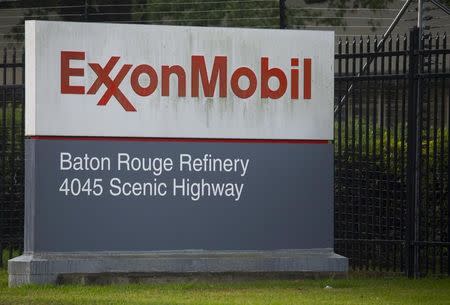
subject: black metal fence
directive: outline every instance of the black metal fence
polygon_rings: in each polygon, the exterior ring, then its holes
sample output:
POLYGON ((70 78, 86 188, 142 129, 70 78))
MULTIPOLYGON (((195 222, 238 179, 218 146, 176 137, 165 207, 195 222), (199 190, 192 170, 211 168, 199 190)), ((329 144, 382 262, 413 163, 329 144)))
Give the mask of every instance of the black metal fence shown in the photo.
MULTIPOLYGON (((450 273, 450 221, 449 174, 450 58, 446 35, 430 34, 420 37, 416 29, 407 35, 389 38, 382 44, 375 38, 360 38, 338 41, 335 62, 335 251, 350 258, 351 267, 358 269, 406 273, 410 275, 450 273)), ((23 51, 22 47, 23 31, 19 21, 18 27, 12 22, 9 26, 9 42, 0 59, 0 251, 0 264, 23 249, 23 187, 24 171, 23 152, 24 112, 23 51), (17 51, 9 47, 14 45, 18 46, 17 51)), ((286 20, 294 18, 271 0, 244 1, 236 8, 240 1, 229 1, 226 20, 196 11, 190 13, 181 8, 179 14, 190 15, 183 17, 169 17, 178 12, 175 8, 188 4, 176 0, 173 8, 158 2, 147 12, 153 19, 141 15, 148 6, 135 10, 137 6, 111 5, 89 6, 70 4, 53 8, 30 9, 30 13, 47 19, 54 14, 65 15, 64 19, 77 20, 127 22, 199 25, 267 27, 284 27, 286 20), (165 5, 157 10, 155 5, 165 5), (259 7, 249 6, 257 2, 259 7)), ((209 1, 204 10, 218 10, 217 5, 220 1, 209 1)))
POLYGON ((339 40, 335 66, 335 95, 337 103, 335 125, 335 246, 337 252, 349 257, 352 267, 357 269, 404 272, 412 276, 428 274, 450 274, 450 237, 449 158, 449 94, 450 86, 449 53, 446 35, 425 35, 419 38, 418 30, 414 28, 409 35, 390 38, 377 49, 378 39, 339 40))
POLYGON ((0 67, 0 268, 5 260, 21 252, 23 247, 24 198, 24 61, 23 52, 17 53, 15 49, 11 50, 3 49, 0 67))

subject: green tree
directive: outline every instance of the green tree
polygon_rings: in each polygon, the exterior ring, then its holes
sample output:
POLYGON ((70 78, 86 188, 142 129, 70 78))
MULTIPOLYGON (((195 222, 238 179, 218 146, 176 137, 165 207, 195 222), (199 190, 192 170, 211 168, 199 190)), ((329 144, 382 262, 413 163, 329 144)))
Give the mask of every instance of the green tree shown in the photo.
POLYGON ((275 28, 279 27, 279 7, 277 1, 267 0, 240 1, 232 0, 214 0, 196 1, 170 0, 166 3, 160 0, 145 0, 143 1, 137 1, 140 5, 134 7, 134 20, 142 22, 146 22, 164 24, 191 25, 196 26, 221 26, 258 27, 268 27, 275 28))

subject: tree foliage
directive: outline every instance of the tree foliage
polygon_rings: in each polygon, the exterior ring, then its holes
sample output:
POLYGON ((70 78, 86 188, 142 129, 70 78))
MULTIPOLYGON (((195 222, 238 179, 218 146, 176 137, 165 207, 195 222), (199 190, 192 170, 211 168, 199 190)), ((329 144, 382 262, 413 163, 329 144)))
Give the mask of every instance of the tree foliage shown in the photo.
MULTIPOLYGON (((278 28, 280 24, 280 18, 279 1, 275 0, 120 0, 26 0, 21 1, 11 1, 0 3, 0 8, 13 9, 17 17, 15 21, 16 25, 10 29, 6 38, 16 41, 23 41, 23 21, 29 19, 75 21, 106 22, 142 23, 178 25, 240 27, 278 28)), ((297 28, 307 25, 320 25, 343 26, 347 25, 345 17, 361 8, 378 10, 386 8, 395 0, 286 0, 286 9, 285 13, 288 27, 297 28), (322 10, 310 10, 311 6, 324 8, 322 10), (325 7, 332 7, 338 9, 327 11, 325 7)), ((365 24, 373 26, 373 31, 380 24, 368 17, 365 24)), ((450 0, 439 0, 445 4, 450 5, 450 0)))

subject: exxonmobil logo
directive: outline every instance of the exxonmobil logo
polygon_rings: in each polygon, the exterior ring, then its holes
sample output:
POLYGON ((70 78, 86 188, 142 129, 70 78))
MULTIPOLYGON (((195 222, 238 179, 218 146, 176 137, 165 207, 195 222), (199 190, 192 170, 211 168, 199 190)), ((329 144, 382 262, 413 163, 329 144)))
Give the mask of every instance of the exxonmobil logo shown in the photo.
MULTIPOLYGON (((228 56, 215 56, 211 67, 207 67, 204 55, 191 55, 191 67, 183 67, 179 65, 163 65, 157 68, 145 63, 138 65, 126 64, 118 65, 119 69, 115 77, 110 74, 120 60, 120 56, 112 56, 104 66, 94 62, 87 63, 91 70, 96 74, 97 78, 88 88, 80 85, 71 85, 71 77, 84 77, 85 69, 71 67, 71 61, 84 61, 87 53, 80 51, 61 51, 61 94, 95 95, 103 84, 107 88, 96 105, 102 106, 107 105, 113 96, 126 111, 136 111, 135 107, 121 89, 128 84, 122 84, 125 77, 130 74, 130 86, 137 95, 144 97, 151 96, 161 85, 161 96, 169 96, 170 88, 170 77, 173 75, 177 77, 178 84, 177 97, 186 97, 186 88, 189 75, 190 79, 191 97, 199 97, 201 89, 205 97, 215 97, 217 86, 219 97, 227 97, 228 87, 228 70, 227 66, 228 56), (142 74, 150 78, 148 83, 145 87, 138 81, 142 74)), ((300 62, 299 58, 290 58, 291 68, 287 74, 280 67, 270 67, 269 57, 260 57, 260 76, 250 67, 242 66, 231 72, 230 85, 232 91, 238 98, 247 99, 258 93, 261 98, 280 99, 287 93, 292 101, 302 98, 306 100, 311 99, 312 58, 305 58, 300 62), (272 78, 276 78, 278 82, 277 88, 271 88, 268 81, 272 78), (246 88, 242 88, 238 81, 242 78, 248 79, 246 88), (290 83, 290 92, 286 93, 289 81, 290 83), (256 93, 259 82, 260 90, 256 93)))

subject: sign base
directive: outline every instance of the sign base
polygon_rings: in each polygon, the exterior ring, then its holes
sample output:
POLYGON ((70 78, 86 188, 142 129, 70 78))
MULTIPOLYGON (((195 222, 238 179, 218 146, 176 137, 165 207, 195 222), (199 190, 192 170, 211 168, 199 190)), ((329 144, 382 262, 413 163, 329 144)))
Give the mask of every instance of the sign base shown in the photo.
POLYGON ((234 274, 239 278, 239 274, 247 276, 253 274, 257 276, 261 274, 271 275, 299 275, 296 277, 306 277, 331 274, 346 275, 348 268, 348 259, 334 253, 332 249, 321 249, 258 251, 218 251, 196 250, 137 252, 90 252, 68 253, 41 253, 25 254, 8 261, 9 286, 14 287, 27 284, 56 284, 69 275, 84 275, 80 278, 86 278, 90 275, 103 274, 125 278, 129 278, 129 274, 151 274, 152 277, 177 275, 208 274, 234 274))

